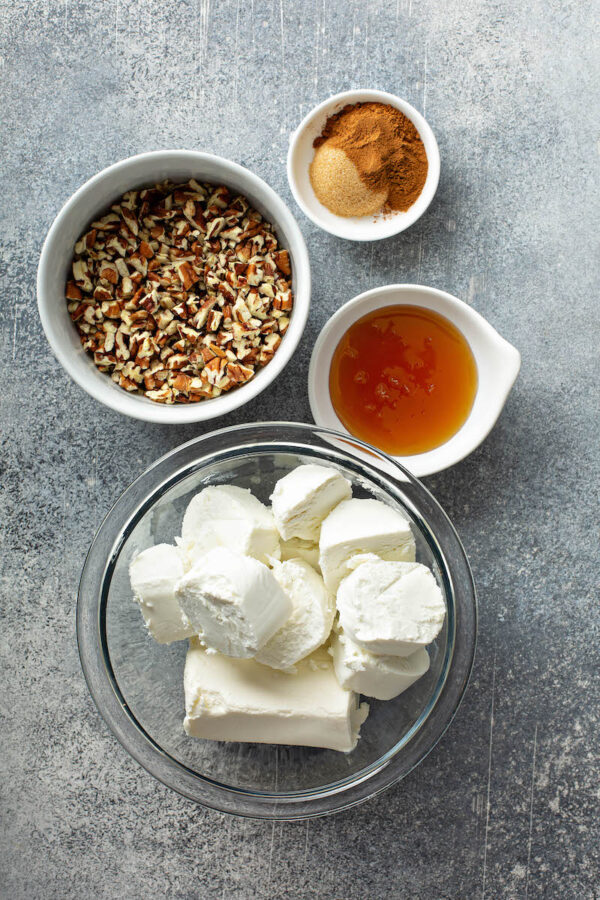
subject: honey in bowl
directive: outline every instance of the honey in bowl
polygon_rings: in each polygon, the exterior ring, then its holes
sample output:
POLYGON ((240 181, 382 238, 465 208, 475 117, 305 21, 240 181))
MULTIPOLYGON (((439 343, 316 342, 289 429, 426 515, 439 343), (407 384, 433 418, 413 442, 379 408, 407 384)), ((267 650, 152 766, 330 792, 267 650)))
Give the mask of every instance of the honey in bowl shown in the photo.
POLYGON ((329 379, 330 397, 338 418, 352 435, 373 445, 392 455, 406 456, 429 451, 443 444, 459 430, 470 413, 477 389, 477 368, 473 354, 464 336, 448 319, 429 309, 408 305, 396 305, 375 310, 353 323, 342 338, 333 355, 329 379))

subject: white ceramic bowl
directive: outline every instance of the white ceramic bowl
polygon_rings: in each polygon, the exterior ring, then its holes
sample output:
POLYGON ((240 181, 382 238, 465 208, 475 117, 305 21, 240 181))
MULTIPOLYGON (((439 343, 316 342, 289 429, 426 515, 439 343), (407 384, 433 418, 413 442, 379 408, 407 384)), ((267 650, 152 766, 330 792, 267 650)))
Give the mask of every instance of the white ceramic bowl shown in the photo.
POLYGON ((499 335, 497 331, 480 315, 461 300, 440 290, 420 285, 400 284, 377 288, 363 293, 346 303, 330 318, 321 332, 314 347, 309 370, 309 396, 312 414, 317 425, 349 433, 340 421, 331 402, 329 388, 329 376, 332 357, 341 338, 354 322, 374 310, 393 305, 413 305, 433 310, 450 320, 466 338, 474 355, 478 374, 478 387, 471 412, 462 427, 447 441, 431 451, 408 456, 392 457, 418 478, 446 469, 466 457, 485 439, 499 416, 520 369, 520 352, 499 335))
POLYGON ((246 403, 263 391, 281 372, 295 351, 305 326, 310 305, 310 269, 307 249, 298 225, 287 206, 265 182, 243 167, 220 157, 196 151, 168 150, 141 154, 121 161, 103 170, 80 187, 60 211, 48 234, 42 250, 37 279, 38 308, 44 330, 55 355, 69 375, 94 398, 112 409, 135 418, 163 424, 179 424, 207 420, 228 413, 246 403), (128 190, 166 180, 185 181, 192 177, 199 181, 222 183, 247 197, 275 228, 283 247, 288 249, 291 257, 294 306, 289 327, 272 361, 257 373, 250 382, 217 398, 190 404, 172 405, 159 404, 141 395, 127 393, 97 369, 90 355, 82 349, 78 334, 69 317, 64 291, 75 243, 90 222, 128 190))
POLYGON ((319 105, 306 116, 291 136, 287 162, 288 181, 295 199, 302 210, 315 224, 335 236, 356 241, 370 241, 389 237, 405 230, 417 221, 430 205, 438 186, 440 171, 440 159, 438 145, 432 130, 421 114, 407 102, 394 95, 379 90, 351 90, 334 96, 319 105), (359 102, 378 102, 396 107, 414 123, 425 146, 429 168, 424 188, 416 201, 407 211, 386 215, 355 217, 340 217, 329 211, 317 198, 310 182, 309 167, 314 155, 313 142, 321 133, 328 118, 348 104, 354 104, 359 102))

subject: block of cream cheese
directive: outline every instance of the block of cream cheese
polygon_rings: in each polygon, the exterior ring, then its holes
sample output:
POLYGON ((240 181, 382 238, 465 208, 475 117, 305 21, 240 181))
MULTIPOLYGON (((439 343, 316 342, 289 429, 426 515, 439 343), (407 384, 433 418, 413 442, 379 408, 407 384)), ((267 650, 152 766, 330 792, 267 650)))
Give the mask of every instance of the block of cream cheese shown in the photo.
POLYGON ((408 657, 384 655, 375 655, 354 643, 349 636, 341 632, 335 636, 331 644, 331 649, 336 677, 343 688, 380 700, 389 700, 397 696, 407 689, 428 671, 430 663, 428 652, 422 647, 408 657))
POLYGON ((357 644, 374 654, 408 656, 432 642, 440 632, 444 622, 446 611, 443 595, 431 571, 420 563, 386 561, 371 557, 357 566, 340 584, 336 599, 341 629, 357 644))
POLYGON ((216 547, 198 559, 190 571, 184 574, 176 584, 175 595, 195 634, 199 634, 206 646, 232 657, 246 658, 254 656, 283 625, 292 612, 292 603, 267 566, 253 558, 245 556, 223 547, 216 547))
POLYGON ((409 561, 415 560, 415 543, 408 520, 397 510, 376 499, 358 499, 354 498, 342 502, 329 514, 322 524, 320 536, 320 565, 326 586, 335 593, 340 582, 351 570, 348 562, 357 554, 372 553, 383 559, 409 561))
POLYGON ((342 501, 351 497, 351 483, 335 469, 314 464, 300 465, 278 481, 271 497, 273 513, 278 531, 283 539, 298 538, 318 542, 321 524, 327 515, 342 501))
POLYGON ((326 589, 323 580, 304 559, 297 558, 280 563, 275 562, 272 571, 274 576, 292 602, 292 613, 282 627, 267 642, 255 656, 257 661, 277 669, 288 670, 323 644, 329 636, 333 623, 335 612, 335 602, 333 596, 326 589))
POLYGON ((232 485, 208 486, 191 499, 184 516, 182 526, 181 544, 188 554, 192 563, 215 546, 223 546, 266 563, 269 557, 280 558, 279 537, 271 511, 258 500, 249 490, 232 485))
POLYGON ((136 601, 139 605, 149 632, 158 643, 169 643, 186 638, 196 633, 184 617, 174 592, 176 583, 184 575, 184 564, 181 553, 177 547, 165 544, 160 544, 148 548, 137 555, 131 562, 129 571, 131 587, 136 601))
POLYGON ((290 538, 289 540, 280 542, 281 556, 281 561, 300 558, 304 559, 316 572, 320 573, 319 558, 319 548, 318 543, 298 538, 290 538))
POLYGON ((320 651, 301 663, 294 674, 277 671, 250 659, 234 659, 218 654, 208 654, 197 639, 191 639, 184 674, 185 710, 184 728, 189 736, 205 739, 310 746, 349 752, 356 746, 360 728, 368 713, 368 704, 358 706, 357 695, 340 687, 334 673, 331 660, 326 652, 320 651))

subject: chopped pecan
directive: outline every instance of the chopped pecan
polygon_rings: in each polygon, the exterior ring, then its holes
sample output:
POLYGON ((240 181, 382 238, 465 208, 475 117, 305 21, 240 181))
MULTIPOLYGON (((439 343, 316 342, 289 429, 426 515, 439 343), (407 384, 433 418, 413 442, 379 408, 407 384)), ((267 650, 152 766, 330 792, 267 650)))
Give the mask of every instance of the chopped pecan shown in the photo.
POLYGON ((291 268, 289 256, 289 252, 286 250, 276 252, 273 254, 276 264, 280 271, 287 275, 291 275, 291 268))
POLYGON ((258 368, 270 362, 288 325, 293 302, 290 283, 291 265, 288 251, 280 249, 272 228, 244 197, 234 195, 224 186, 201 185, 192 179, 185 185, 164 184, 128 192, 103 216, 92 223, 75 245, 72 274, 64 289, 69 315, 77 327, 84 349, 92 354, 96 365, 126 391, 142 393, 159 403, 195 402, 217 396, 250 380, 258 368))

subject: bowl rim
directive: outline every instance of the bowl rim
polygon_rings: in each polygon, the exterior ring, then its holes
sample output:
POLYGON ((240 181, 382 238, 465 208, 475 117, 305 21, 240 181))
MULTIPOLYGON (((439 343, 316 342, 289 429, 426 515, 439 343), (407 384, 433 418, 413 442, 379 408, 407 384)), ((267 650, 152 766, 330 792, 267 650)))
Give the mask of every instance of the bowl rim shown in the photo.
MULTIPOLYGON (((308 250, 298 223, 284 200, 260 177, 245 167, 218 155, 194 150, 173 149, 144 152, 122 159, 106 167, 85 181, 65 202, 54 219, 44 240, 37 269, 37 306, 43 329, 54 356, 74 382, 96 400, 105 406, 135 419, 161 424, 185 424, 208 420, 227 414, 251 401, 270 385, 281 373, 294 354, 302 337, 309 314, 311 295, 311 277, 308 250), (159 404, 139 395, 115 391, 106 382, 107 376, 97 370, 92 361, 84 376, 75 362, 75 354, 61 339, 61 324, 67 321, 55 313, 57 300, 48 287, 49 272, 55 263, 54 249, 60 232, 83 200, 92 208, 94 193, 99 185, 129 170, 135 183, 135 173, 150 161, 154 162, 158 170, 162 164, 175 163, 199 168, 207 163, 221 167, 225 173, 233 174, 248 185, 248 190, 255 192, 266 209, 271 210, 293 240, 294 249, 289 248, 293 263, 292 280, 294 295, 294 306, 287 331, 273 359, 246 384, 216 398, 191 404, 159 404)), ((197 176, 201 181, 203 177, 199 172, 197 176)))
POLYGON ((323 230, 337 237, 358 242, 381 240, 397 235, 412 226, 426 211, 432 202, 438 187, 441 168, 439 148, 434 132, 424 116, 410 103, 397 95, 382 90, 354 88, 331 96, 310 110, 290 135, 287 159, 287 172, 290 189, 298 206, 313 223, 323 230), (318 214, 306 203, 295 172, 296 158, 300 141, 304 133, 323 113, 332 114, 348 103, 379 102, 394 106, 412 121, 425 145, 429 167, 423 190, 413 205, 403 213, 390 215, 385 221, 388 227, 380 229, 381 233, 373 233, 371 217, 351 217, 347 219, 336 215, 332 221, 318 214), (349 222, 356 228, 349 227, 349 222))
MULTIPOLYGON (((465 551, 449 519, 426 488, 406 470, 394 463, 400 480, 412 482, 422 501, 438 516, 445 546, 435 552, 443 577, 449 580, 448 638, 443 672, 425 709, 403 739, 373 763, 353 775, 320 788, 276 793, 232 787, 198 774, 163 750, 129 710, 112 670, 103 622, 108 591, 107 581, 130 530, 155 501, 160 491, 168 490, 181 479, 219 455, 232 453, 237 448, 268 451, 306 449, 301 443, 280 445, 273 436, 279 430, 289 430, 299 435, 316 436, 337 447, 345 465, 364 472, 365 464, 347 452, 347 438, 338 432, 301 423, 267 422, 226 427, 196 438, 168 452, 137 477, 116 502, 100 526, 86 558, 81 577, 77 601, 77 636, 81 663, 88 687, 102 717, 124 748, 158 780, 187 797, 214 809, 242 816, 286 820, 311 818, 349 808, 375 795, 407 775, 432 749, 450 724, 463 697, 473 665, 477 628, 477 604, 474 584, 465 551), (409 764, 399 769, 398 750, 408 748, 411 755, 409 764), (220 450, 203 456, 201 449, 212 441, 220 450), (455 596, 454 579, 464 593, 464 598, 455 596), (444 714, 433 723, 433 709, 444 714), (460 600, 461 615, 453 616, 460 600), (445 560, 452 559, 452 575, 445 560), (148 479, 155 483, 148 494, 148 479), (226 438, 232 443, 224 448, 226 438)), ((439 537, 420 521, 419 525, 429 543, 431 537, 439 549, 439 537)), ((371 465, 368 475, 381 485, 382 471, 371 465)), ((356 442, 372 452, 380 453, 362 442, 356 442)))
POLYGON ((331 401, 328 381, 331 361, 339 341, 349 327, 369 312, 389 306, 423 306, 446 318, 461 332, 473 352, 479 376, 484 365, 488 369, 494 368, 494 385, 486 382, 487 400, 484 408, 476 405, 481 387, 480 379, 472 408, 463 425, 447 441, 431 450, 409 456, 384 454, 419 478, 445 470, 470 455, 486 438, 496 423, 520 370, 521 358, 519 351, 501 336, 483 316, 459 298, 439 289, 420 284, 402 283, 385 285, 367 290, 347 301, 327 320, 316 340, 309 365, 308 380, 309 401, 314 421, 318 426, 332 428, 356 439, 346 428, 337 415, 331 401), (472 430, 473 439, 464 444, 460 439, 472 430), (482 345, 475 347, 473 342, 475 335, 482 345), (421 295, 421 303, 409 294, 421 295), (402 294, 409 295, 406 300, 397 299, 402 294))

